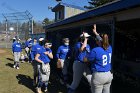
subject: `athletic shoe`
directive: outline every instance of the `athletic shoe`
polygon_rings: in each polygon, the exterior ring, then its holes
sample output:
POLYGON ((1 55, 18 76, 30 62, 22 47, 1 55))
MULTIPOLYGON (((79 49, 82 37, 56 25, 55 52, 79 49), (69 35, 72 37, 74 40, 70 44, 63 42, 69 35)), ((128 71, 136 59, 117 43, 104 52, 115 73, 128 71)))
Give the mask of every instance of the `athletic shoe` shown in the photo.
POLYGON ((16 69, 19 69, 19 67, 16 67, 16 69))
POLYGON ((42 93, 41 88, 37 88, 39 87, 36 88, 37 90, 36 89, 37 93, 42 93))
POLYGON ((49 92, 48 91, 47 87, 44 91, 45 93, 49 92))
POLYGON ((16 68, 16 65, 13 65, 13 68, 16 68))

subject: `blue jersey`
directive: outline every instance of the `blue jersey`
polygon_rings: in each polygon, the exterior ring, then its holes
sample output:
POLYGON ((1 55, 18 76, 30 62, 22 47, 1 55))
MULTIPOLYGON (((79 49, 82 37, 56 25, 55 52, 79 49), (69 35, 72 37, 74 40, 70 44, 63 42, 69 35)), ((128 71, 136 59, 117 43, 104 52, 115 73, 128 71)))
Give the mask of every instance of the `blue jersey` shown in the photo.
POLYGON ((16 42, 14 42, 12 46, 12 51, 15 52, 21 52, 22 51, 21 44, 16 42))
POLYGON ((101 47, 97 47, 92 49, 91 51, 87 56, 88 60, 92 63, 91 68, 93 71, 102 72, 106 72, 111 70, 111 62, 112 48, 110 45, 107 50, 105 50, 101 47))
POLYGON ((43 46, 41 46, 37 43, 35 44, 33 44, 31 50, 31 58, 33 61, 36 55, 38 50, 39 51, 42 47, 43 46))
POLYGON ((28 46, 30 49, 32 47, 33 43, 32 39, 31 41, 30 39, 28 46))
POLYGON ((34 44, 33 42, 32 46, 31 51, 37 51, 38 44, 40 46, 38 43, 34 44))
POLYGON ((82 46, 81 42, 79 42, 75 45, 74 49, 75 47, 75 59, 76 61, 80 61, 80 62, 84 63, 83 60, 86 56, 88 52, 89 54, 90 51, 90 47, 87 43, 87 45, 84 51, 81 52, 80 49, 82 46))
POLYGON ((57 51, 56 57, 59 59, 64 59, 64 60, 70 55, 68 55, 70 51, 69 46, 63 45, 59 47, 57 51))
POLYGON ((46 52, 46 50, 43 46, 40 50, 38 50, 37 54, 40 54, 39 59, 44 62, 44 64, 51 62, 50 61, 50 57, 49 59, 48 55, 47 55, 43 52, 46 52))
POLYGON ((50 48, 46 48, 46 52, 47 51, 50 53, 52 53, 52 50, 50 48))
POLYGON ((26 41, 25 43, 25 47, 28 47, 29 43, 29 41, 26 41))
POLYGON ((31 47, 32 45, 32 40, 28 41, 25 42, 25 47, 31 47))

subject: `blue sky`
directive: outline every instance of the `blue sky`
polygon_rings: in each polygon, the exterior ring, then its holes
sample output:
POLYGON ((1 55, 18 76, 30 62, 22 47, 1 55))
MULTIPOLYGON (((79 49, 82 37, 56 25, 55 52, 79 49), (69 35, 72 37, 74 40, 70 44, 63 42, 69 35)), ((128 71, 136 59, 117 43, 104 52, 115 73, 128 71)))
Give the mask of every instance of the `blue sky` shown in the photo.
MULTIPOLYGON (((48 10, 48 6, 52 6, 52 7, 56 5, 58 3, 54 0, 0 0, 0 19, 1 21, 2 16, 1 14, 4 13, 22 12, 26 11, 27 10, 33 15, 34 19, 34 20, 38 21, 42 21, 45 18, 54 19, 54 13, 50 11, 52 10, 48 10)), ((91 0, 61 0, 66 3, 75 5, 83 7, 84 5, 88 5, 88 3, 87 2, 91 0)))

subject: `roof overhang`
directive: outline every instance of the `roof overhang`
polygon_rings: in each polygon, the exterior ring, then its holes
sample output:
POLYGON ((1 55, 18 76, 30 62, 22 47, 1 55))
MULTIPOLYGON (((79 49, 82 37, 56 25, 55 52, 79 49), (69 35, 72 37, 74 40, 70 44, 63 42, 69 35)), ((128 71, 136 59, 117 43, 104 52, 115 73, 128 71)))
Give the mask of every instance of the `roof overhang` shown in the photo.
POLYGON ((73 8, 81 10, 86 11, 87 9, 77 6, 65 3, 61 2, 57 4, 52 10, 53 12, 57 11, 58 7, 59 8, 65 7, 64 6, 73 8))
POLYGON ((63 26, 68 24, 77 22, 78 24, 78 21, 87 20, 85 19, 89 20, 87 19, 92 18, 94 17, 96 20, 96 16, 97 17, 105 15, 109 15, 110 14, 119 12, 123 10, 127 10, 131 8, 133 8, 139 6, 140 6, 140 0, 134 0, 136 1, 132 0, 117 0, 117 1, 104 5, 88 11, 77 15, 63 20, 49 25, 45 26, 45 29, 52 29, 56 27, 60 26, 64 25, 63 26))
POLYGON ((65 7, 59 3, 59 4, 56 5, 52 10, 52 12, 55 12, 59 9, 65 7))

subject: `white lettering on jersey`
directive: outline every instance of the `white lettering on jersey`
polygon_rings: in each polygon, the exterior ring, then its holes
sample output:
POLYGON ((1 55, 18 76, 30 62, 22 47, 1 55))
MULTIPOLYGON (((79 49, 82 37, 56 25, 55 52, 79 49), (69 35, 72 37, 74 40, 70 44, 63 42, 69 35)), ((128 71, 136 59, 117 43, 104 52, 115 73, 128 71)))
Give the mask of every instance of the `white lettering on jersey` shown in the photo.
POLYGON ((37 48, 37 50, 40 50, 40 48, 37 48))
POLYGON ((107 55, 103 55, 102 57, 103 61, 103 66, 107 65, 107 55))
POLYGON ((110 57, 109 63, 111 63, 111 55, 112 57, 111 53, 109 53, 109 57, 110 57))
MULTIPOLYGON (((107 65, 107 58, 108 60, 107 55, 103 55, 102 58, 103 62, 103 66, 107 65)), ((111 53, 109 53, 109 63, 111 63, 111 53)))
POLYGON ((68 49, 63 49, 64 52, 68 52, 68 49))
POLYGON ((20 45, 16 45, 16 47, 20 47, 20 45))

